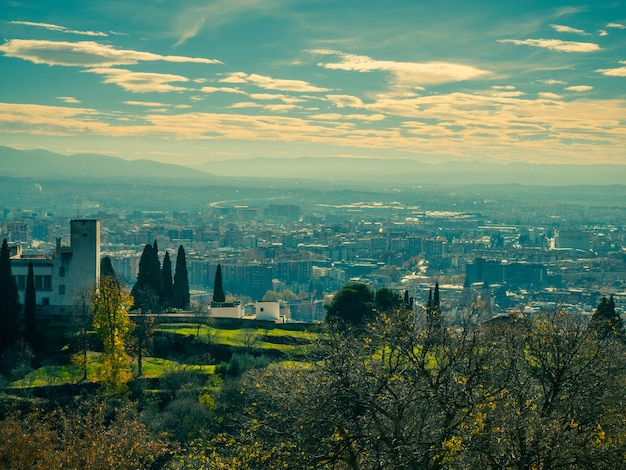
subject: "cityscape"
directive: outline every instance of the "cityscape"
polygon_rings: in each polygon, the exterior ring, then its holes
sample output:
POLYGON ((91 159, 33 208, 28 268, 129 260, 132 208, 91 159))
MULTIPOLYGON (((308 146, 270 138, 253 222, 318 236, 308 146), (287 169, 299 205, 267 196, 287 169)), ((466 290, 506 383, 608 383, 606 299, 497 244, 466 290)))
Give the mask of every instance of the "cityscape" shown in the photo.
POLYGON ((0 0, 0 469, 19 470, 474 470, 614 470, 626 467, 626 7, 623 0, 497 2, 486 0, 396 0, 392 2, 299 0, 65 1, 0 0))

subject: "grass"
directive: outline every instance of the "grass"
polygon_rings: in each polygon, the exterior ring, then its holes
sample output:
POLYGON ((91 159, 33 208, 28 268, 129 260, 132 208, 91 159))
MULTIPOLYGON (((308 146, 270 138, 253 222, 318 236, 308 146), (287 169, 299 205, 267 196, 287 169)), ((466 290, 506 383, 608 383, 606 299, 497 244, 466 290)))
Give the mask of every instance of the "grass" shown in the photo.
MULTIPOLYGON (((80 382, 83 376, 82 370, 78 366, 72 365, 47 365, 39 368, 26 374, 23 378, 15 381, 11 385, 12 388, 23 389, 55 385, 74 384, 80 382)), ((165 374, 185 370, 200 374, 213 374, 215 371, 215 365, 192 365, 166 359, 155 357, 144 357, 143 362, 143 377, 150 378, 158 378, 165 374)), ((96 382, 98 374, 97 353, 90 353, 91 362, 88 366, 88 381, 96 382)), ((131 369, 135 376, 137 372, 137 362, 132 362, 131 369)))
POLYGON ((311 344, 317 340, 319 334, 306 331, 293 331, 276 328, 271 329, 261 328, 255 328, 256 335, 246 328, 231 329, 212 327, 203 324, 199 326, 189 323, 172 323, 160 325, 157 329, 158 331, 190 337, 194 337, 198 334, 199 338, 221 346, 250 348, 251 350, 270 351, 278 351, 285 354, 300 355, 306 354, 311 344), (271 339, 279 339, 283 342, 276 342, 271 339), (295 344, 288 344, 291 338, 295 344))

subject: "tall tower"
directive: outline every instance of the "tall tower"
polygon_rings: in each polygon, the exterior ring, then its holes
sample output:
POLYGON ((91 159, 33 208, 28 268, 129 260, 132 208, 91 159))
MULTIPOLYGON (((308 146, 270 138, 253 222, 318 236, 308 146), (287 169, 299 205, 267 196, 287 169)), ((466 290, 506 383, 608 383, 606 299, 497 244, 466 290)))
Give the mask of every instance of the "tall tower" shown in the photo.
POLYGON ((70 221, 71 239, 71 260, 67 274, 69 279, 67 283, 68 293, 68 299, 74 299, 80 294, 93 288, 99 278, 100 266, 100 221, 93 219, 80 219, 70 221))

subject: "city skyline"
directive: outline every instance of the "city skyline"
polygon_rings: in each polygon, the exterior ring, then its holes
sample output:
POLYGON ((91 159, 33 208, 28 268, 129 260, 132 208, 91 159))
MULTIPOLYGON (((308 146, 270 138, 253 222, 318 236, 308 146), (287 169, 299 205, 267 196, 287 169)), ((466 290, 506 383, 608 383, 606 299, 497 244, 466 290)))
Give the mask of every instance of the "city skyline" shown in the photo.
POLYGON ((258 157, 346 157, 407 158, 425 162, 464 161, 555 163, 626 163, 626 6, 621 2, 525 2, 521 4, 452 1, 439 3, 400 1, 387 5, 371 2, 289 2, 282 0, 159 2, 80 2, 73 0, 55 4, 0 0, 5 15, 0 25, 0 91, 0 144, 20 149, 41 148, 65 154, 93 152, 129 159, 149 159, 170 164, 197 165, 212 161, 258 157))

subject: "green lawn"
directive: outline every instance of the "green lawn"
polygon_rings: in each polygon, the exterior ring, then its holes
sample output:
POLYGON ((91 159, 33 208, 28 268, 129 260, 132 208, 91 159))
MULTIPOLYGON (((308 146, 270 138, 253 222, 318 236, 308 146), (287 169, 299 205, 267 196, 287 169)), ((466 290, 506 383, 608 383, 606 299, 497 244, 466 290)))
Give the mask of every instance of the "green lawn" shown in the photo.
POLYGON ((230 329, 202 325, 198 326, 190 323, 161 324, 156 330, 189 337, 197 336, 202 340, 223 346, 245 348, 256 350, 268 351, 273 350, 288 354, 299 355, 306 354, 310 344, 318 340, 319 334, 306 331, 293 331, 276 328, 268 329, 264 328, 250 329, 246 328, 230 329), (291 339, 294 344, 289 345, 291 339))

